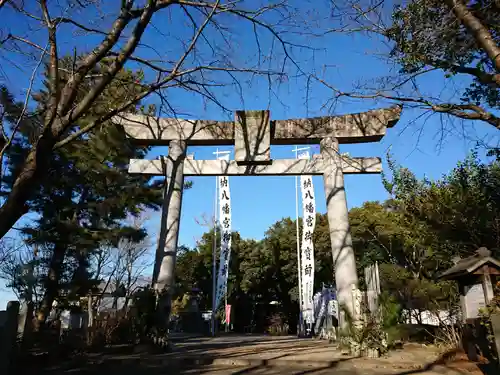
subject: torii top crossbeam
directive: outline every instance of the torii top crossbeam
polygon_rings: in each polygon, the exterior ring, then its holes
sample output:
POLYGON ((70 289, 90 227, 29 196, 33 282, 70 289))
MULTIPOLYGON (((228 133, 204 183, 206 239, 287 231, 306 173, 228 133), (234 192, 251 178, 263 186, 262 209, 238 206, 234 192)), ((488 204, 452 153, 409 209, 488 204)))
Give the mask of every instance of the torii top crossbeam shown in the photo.
POLYGON ((322 138, 329 137, 337 138, 339 144, 371 142, 380 140, 386 134, 386 129, 395 125, 399 119, 401 111, 399 105, 388 108, 368 111, 360 113, 335 116, 282 120, 270 120, 268 111, 236 111, 236 121, 193 120, 170 118, 158 118, 149 116, 129 114, 123 114, 114 118, 115 122, 123 125, 129 137, 135 139, 138 143, 152 145, 167 145, 172 140, 184 140, 193 145, 229 145, 234 144, 239 129, 246 120, 261 119, 262 123, 259 129, 264 135, 269 129, 269 140, 271 144, 294 144, 319 143, 322 138))
MULTIPOLYGON (((287 145, 313 143, 320 143, 322 139, 329 138, 335 139, 337 143, 358 143, 378 141, 385 135, 386 129, 392 127, 399 120, 401 109, 398 105, 390 108, 374 110, 355 114, 299 119, 270 121, 270 111, 236 111, 234 121, 187 120, 183 119, 159 118, 141 115, 126 114, 112 119, 117 123, 123 125, 127 136, 141 144, 152 145, 169 145, 171 141, 180 141, 187 145, 235 145, 234 161, 207 160, 197 161, 191 159, 185 160, 184 175, 239 175, 322 174, 325 169, 320 158, 309 161, 283 160, 273 162, 270 157, 270 148, 272 144, 287 145)), ((377 173, 381 171, 381 163, 379 158, 344 158, 344 164, 342 168, 344 173, 377 173)), ((168 173, 162 160, 139 160, 133 159, 130 163, 129 172, 153 175, 164 175, 168 173)))

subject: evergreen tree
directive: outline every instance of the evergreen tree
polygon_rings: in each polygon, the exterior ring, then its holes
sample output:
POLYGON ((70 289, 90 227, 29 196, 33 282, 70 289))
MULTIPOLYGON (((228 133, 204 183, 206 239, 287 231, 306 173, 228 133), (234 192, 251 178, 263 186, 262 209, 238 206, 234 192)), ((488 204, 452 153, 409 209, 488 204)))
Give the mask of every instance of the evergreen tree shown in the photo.
POLYGON ((454 255, 469 256, 480 247, 487 247, 492 251, 494 256, 499 256, 500 240, 498 219, 500 215, 500 160, 494 160, 488 163, 480 160, 474 151, 465 161, 461 162, 448 174, 437 180, 433 181, 425 178, 420 180, 409 170, 397 165, 391 159, 389 164, 392 174, 392 180, 386 186, 393 196, 393 202, 406 219, 418 220, 428 227, 422 232, 430 236, 435 236, 439 252, 446 255, 449 262, 454 255))
MULTIPOLYGON (((241 239, 239 233, 233 232, 228 285, 227 300, 238 319, 234 322, 236 330, 243 332, 244 328, 253 322, 259 331, 263 331, 269 323, 268 319, 275 313, 281 314, 291 330, 295 329, 298 316, 298 290, 296 232, 295 221, 286 218, 272 225, 262 241, 241 239), (278 301, 280 305, 270 305, 274 301, 278 301)), ((204 234, 194 250, 183 251, 178 256, 176 270, 176 291, 173 297, 181 299, 184 293, 194 287, 201 291, 200 309, 211 309, 212 287, 212 272, 213 230, 204 234)), ((316 229, 314 234, 316 271, 315 284, 315 291, 319 291, 323 283, 330 285, 333 281, 333 265, 329 232, 326 215, 318 215, 316 229)), ((219 237, 216 244, 220 243, 219 237)))
MULTIPOLYGON (((122 129, 112 123, 106 123, 63 147, 56 150, 50 164, 48 175, 32 199, 27 202, 26 210, 36 215, 33 222, 22 227, 21 231, 27 242, 40 250, 38 254, 43 277, 44 294, 38 315, 39 321, 45 321, 55 299, 63 306, 67 302, 77 300, 98 284, 89 272, 89 254, 105 242, 115 244, 123 237, 137 241, 141 240, 145 234, 144 230, 125 226, 122 221, 129 215, 139 215, 143 210, 159 208, 161 201, 161 185, 142 175, 132 176, 126 170, 130 158, 144 158, 148 148, 134 146, 127 140, 122 129)), ((40 130, 39 119, 44 116, 47 92, 42 90, 35 95, 38 105, 31 120, 23 124, 8 154, 9 173, 4 177, 4 185, 7 195, 22 168, 31 144, 37 139, 40 130)), ((114 106, 119 106, 139 91, 142 73, 123 70, 114 84, 107 86, 106 91, 94 105, 92 111, 81 119, 73 129, 76 131, 114 106)), ((68 58, 60 61, 61 72, 71 68, 68 58)), ((97 69, 89 75, 89 86, 100 73, 97 69)), ((145 110, 135 105, 129 111, 145 110)), ((64 84, 65 75, 61 73, 61 84, 64 84)), ((79 93, 84 96, 85 88, 79 93)))

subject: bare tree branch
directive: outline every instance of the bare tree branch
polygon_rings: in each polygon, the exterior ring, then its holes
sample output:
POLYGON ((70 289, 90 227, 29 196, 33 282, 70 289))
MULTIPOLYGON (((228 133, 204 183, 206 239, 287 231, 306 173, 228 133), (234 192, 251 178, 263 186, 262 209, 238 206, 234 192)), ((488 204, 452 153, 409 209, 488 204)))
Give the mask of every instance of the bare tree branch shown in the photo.
MULTIPOLYGON (((30 77, 28 89, 26 93, 24 102, 23 107, 17 121, 13 127, 10 137, 7 140, 0 151, 0 165, 4 164, 3 163, 3 158, 6 151, 10 146, 19 129, 19 127, 27 112, 28 108, 28 104, 31 97, 34 82, 35 82, 36 75, 45 55, 45 52, 42 54, 38 63, 33 70, 31 77, 30 77)), ((2 180, 2 176, 0 173, 0 181, 2 180)), ((5 136, 5 133, 2 135, 5 136)))
POLYGON ((111 5, 105 12, 92 2, 83 4, 63 0, 56 5, 45 0, 39 0, 39 7, 28 7, 22 3, 12 5, 12 10, 27 23, 26 35, 6 35, 0 47, 4 59, 16 64, 22 72, 28 65, 18 64, 23 59, 33 65, 43 53, 40 40, 47 42, 49 59, 46 76, 38 75, 34 81, 46 80, 50 98, 43 105, 43 122, 9 194, 0 209, 0 237, 4 235, 29 208, 26 203, 44 175, 54 151, 81 137, 97 126, 106 125, 112 117, 132 108, 137 109, 140 101, 155 93, 161 108, 169 108, 173 112, 178 111, 172 104, 165 106, 168 89, 180 89, 214 103, 223 110, 230 110, 223 100, 219 89, 234 87, 242 98, 242 74, 252 79, 265 76, 270 85, 272 76, 282 77, 287 73, 284 65, 290 65, 300 72, 301 68, 293 57, 293 49, 311 50, 308 44, 285 39, 287 29, 305 30, 306 24, 293 24, 293 15, 285 0, 278 0, 260 5, 236 2, 175 0, 147 0, 142 2, 126 1, 111 5), (124 100, 125 104, 101 114, 97 120, 88 116, 90 110, 101 98, 106 89, 126 67, 128 62, 139 64, 144 70, 144 81, 136 83, 139 89, 124 100), (58 65, 62 46, 58 46, 58 33, 66 33, 76 31, 75 38, 89 38, 73 46, 64 46, 64 50, 73 50, 73 67, 62 71, 58 65), (241 53, 234 42, 238 35, 239 23, 253 32, 256 40, 256 53, 244 50, 246 56, 238 63, 241 53), (156 13, 180 19, 179 26, 163 22, 160 28, 154 24, 156 13), (258 33, 264 33, 270 39, 273 50, 264 51, 258 33), (275 44, 282 49, 278 59, 274 50, 275 44), (154 37, 155 32, 162 38, 160 44, 154 37), (82 22, 81 8, 85 8, 85 18, 82 22), (82 46, 90 46, 89 51, 82 51, 82 46), (96 21, 89 18, 93 13, 96 17, 96 21), (103 38, 95 44, 95 37, 103 38), (9 60, 9 53, 16 57, 9 60), (152 58, 152 53, 159 58, 152 58))
POLYGON ((463 119, 472 120, 479 120, 484 121, 500 129, 500 118, 478 105, 466 104, 436 103, 422 97, 418 98, 405 96, 391 95, 381 91, 376 92, 372 94, 362 94, 351 92, 345 92, 341 91, 325 81, 321 79, 317 78, 317 80, 332 90, 335 98, 348 97, 356 99, 374 99, 381 98, 402 103, 412 103, 420 105, 422 109, 434 111, 434 112, 450 114, 463 119))
MULTIPOLYGON (((150 0, 138 22, 125 46, 120 53, 115 59, 106 73, 104 77, 102 77, 100 81, 80 102, 73 110, 69 112, 60 126, 56 127, 55 132, 65 132, 68 126, 79 118, 84 112, 88 110, 94 101, 104 90, 122 68, 129 57, 133 52, 137 46, 153 14, 153 5, 154 1, 150 0)), ((103 57, 106 56, 104 52, 103 57)), ((83 79, 84 75, 80 78, 83 79)))
POLYGON ((463 0, 449 0, 442 2, 431 0, 413 0, 394 7, 392 3, 381 0, 347 0, 339 2, 332 2, 333 12, 332 21, 337 24, 328 30, 328 34, 335 32, 372 36, 382 49, 381 56, 387 61, 395 65, 396 74, 385 77, 374 77, 371 83, 368 79, 352 88, 343 89, 336 87, 323 76, 314 75, 313 78, 331 90, 333 95, 329 104, 341 98, 376 100, 387 100, 400 103, 426 112, 449 115, 451 119, 455 118, 474 121, 481 121, 500 129, 500 115, 498 111, 498 91, 500 87, 500 75, 495 67, 495 59, 500 59, 498 46, 491 30, 496 30, 495 21, 498 17, 485 1, 484 6, 475 3, 465 6, 463 0), (441 92, 434 93, 422 80, 423 76, 432 72, 434 77, 437 71, 443 72, 443 84, 452 83, 464 87, 464 78, 472 83, 446 98, 441 92), (464 17, 470 22, 469 26, 465 25, 464 17), (463 76, 455 81, 457 75, 463 76), (493 65, 489 64, 487 60, 491 60, 493 65))
POLYGON ((4 45, 4 44, 10 40, 15 40, 26 44, 40 51, 44 52, 45 49, 39 45, 34 42, 29 40, 9 33, 5 39, 0 42, 0 46, 4 45))
MULTIPOLYGON (((144 273, 152 264, 149 252, 151 247, 150 239, 147 237, 139 242, 135 242, 124 239, 120 240, 116 247, 104 247, 99 257, 94 264, 95 274, 99 273, 99 279, 102 280, 100 287, 101 293, 94 302, 95 307, 102 306, 106 307, 107 303, 103 303, 103 299, 107 296, 112 296, 114 305, 119 297, 116 293, 120 286, 124 286, 125 298, 123 309, 127 307, 128 302, 135 291, 141 286, 139 282, 144 273)), ((137 229, 141 229, 149 218, 146 214, 137 218, 131 218, 128 220, 133 228, 137 229)))

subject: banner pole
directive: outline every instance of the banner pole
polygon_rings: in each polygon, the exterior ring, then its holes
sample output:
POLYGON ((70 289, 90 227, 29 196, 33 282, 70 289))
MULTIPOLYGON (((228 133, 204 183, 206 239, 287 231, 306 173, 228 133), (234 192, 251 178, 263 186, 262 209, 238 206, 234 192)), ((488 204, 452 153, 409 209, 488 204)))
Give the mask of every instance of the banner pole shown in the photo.
MULTIPOLYGON (((216 238, 217 228, 218 189, 218 176, 215 179, 215 190, 214 209, 213 232, 213 246, 212 255, 213 259, 212 264, 212 303, 211 326, 211 333, 214 338, 215 335, 215 331, 216 295, 216 271, 217 273, 216 266, 216 256, 217 242, 216 238)), ((218 155, 218 148, 216 152, 218 155)))
MULTIPOLYGON (((295 175, 295 197, 296 219, 296 241, 297 263, 298 276, 299 304, 299 325, 297 335, 301 337, 304 333, 304 323, 302 307, 303 309, 302 283, 302 277, 300 244, 300 240, 299 217, 299 182, 299 177, 295 175)), ((295 154, 295 159, 298 159, 298 151, 307 150, 311 148, 309 147, 298 148, 297 146, 292 150, 295 154)))

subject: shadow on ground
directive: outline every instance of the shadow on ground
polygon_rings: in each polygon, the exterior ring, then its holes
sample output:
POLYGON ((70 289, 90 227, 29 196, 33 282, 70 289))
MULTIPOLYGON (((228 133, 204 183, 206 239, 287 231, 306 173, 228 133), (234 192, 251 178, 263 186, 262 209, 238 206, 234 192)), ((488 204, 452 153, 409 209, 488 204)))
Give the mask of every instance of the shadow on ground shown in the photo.
POLYGON ((315 341, 292 340, 288 343, 286 339, 280 341, 280 345, 273 346, 273 342, 259 339, 241 342, 221 342, 197 339, 178 346, 174 352, 153 354, 145 352, 132 352, 117 354, 88 354, 77 356, 65 361, 46 359, 45 363, 41 361, 25 361, 19 364, 16 375, 32 374, 49 375, 109 375, 117 373, 121 375, 159 375, 168 374, 191 375, 197 374, 210 375, 273 375, 277 374, 298 375, 312 374, 317 375, 329 374, 348 375, 374 374, 401 375, 421 374, 446 375, 499 375, 500 371, 484 365, 476 366, 465 361, 462 363, 454 358, 456 353, 449 352, 422 366, 415 366, 411 369, 398 367, 398 363, 385 362, 375 365, 376 361, 364 361, 353 357, 337 358, 331 361, 292 361, 286 358, 307 350, 312 354, 316 349, 329 345, 315 341), (242 356, 252 355, 255 359, 265 352, 266 359, 249 360, 247 364, 242 356), (226 348, 232 348, 231 353, 216 353, 226 348), (266 344, 260 348, 258 344, 266 344), (281 353, 286 350, 286 354, 281 353))

